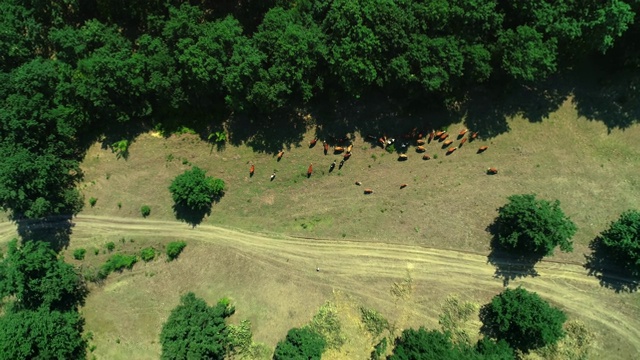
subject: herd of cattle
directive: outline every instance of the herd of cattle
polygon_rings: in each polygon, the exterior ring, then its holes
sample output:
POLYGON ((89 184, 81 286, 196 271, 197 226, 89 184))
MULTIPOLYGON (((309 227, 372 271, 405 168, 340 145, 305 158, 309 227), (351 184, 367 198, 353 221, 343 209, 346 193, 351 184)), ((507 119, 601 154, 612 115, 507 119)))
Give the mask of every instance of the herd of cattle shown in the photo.
MULTIPOLYGON (((398 156, 398 161, 406 161, 408 158, 406 152, 412 142, 416 145, 415 149, 417 153, 421 153, 423 161, 432 159, 431 155, 426 153, 426 149, 425 145, 433 142, 437 142, 441 143, 441 148, 446 150, 446 155, 450 155, 463 146, 467 142, 472 143, 478 136, 478 132, 472 132, 465 128, 458 133, 455 141, 459 141, 458 145, 452 147, 454 141, 446 130, 432 131, 427 134, 421 132, 417 132, 417 128, 401 136, 403 140, 399 142, 398 156)), ((331 138, 334 143, 333 150, 333 154, 342 154, 342 159, 339 165, 340 170, 346 161, 351 157, 353 145, 347 137, 342 138, 331 138)), ((396 138, 390 138, 385 135, 379 137, 368 135, 367 139, 373 143, 378 145, 387 150, 395 148, 396 138)), ((330 146, 327 141, 323 141, 323 151, 326 156, 330 150, 330 146)), ((494 175, 498 173, 497 168, 491 167, 487 169, 486 173, 490 175, 494 175)), ((307 178, 311 177, 313 173, 313 162, 308 167, 307 174, 307 178)), ((314 148, 318 141, 317 137, 310 141, 309 148, 314 148)), ((276 156, 278 163, 284 155, 284 150, 280 150, 276 156)), ((477 150, 478 154, 487 150, 489 146, 480 146, 477 150)), ((254 164, 251 164, 249 173, 252 178, 255 171, 254 164)), ((371 194, 375 191, 366 187, 363 194, 371 194)), ((329 169, 329 173, 333 171, 336 165, 334 160, 329 169)), ((270 178, 271 182, 275 179, 276 175, 274 171, 270 178)), ((407 184, 400 184, 401 189, 407 186, 407 184)), ((362 182, 356 181, 355 185, 362 185, 362 182)))

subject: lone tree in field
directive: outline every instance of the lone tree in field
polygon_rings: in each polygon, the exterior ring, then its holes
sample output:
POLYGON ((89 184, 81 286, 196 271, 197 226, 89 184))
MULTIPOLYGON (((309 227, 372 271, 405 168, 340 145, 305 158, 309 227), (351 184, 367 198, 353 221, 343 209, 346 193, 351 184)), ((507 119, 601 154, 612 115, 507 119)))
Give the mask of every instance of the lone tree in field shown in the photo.
POLYGON ((223 180, 207 176, 205 171, 195 166, 190 170, 188 170, 175 178, 169 188, 176 206, 181 207, 194 211, 205 211, 209 209, 213 201, 222 196, 224 192, 225 184, 223 180))
POLYGON ((634 275, 640 275, 640 211, 634 210, 630 210, 621 214, 618 220, 612 223, 608 229, 601 233, 598 239, 597 239, 607 252, 612 256, 614 261, 630 271, 634 275))
POLYGON ((545 200, 537 200, 533 194, 526 194, 522 195, 513 195, 508 198, 509 202, 498 210, 499 214, 494 223, 494 236, 498 244, 506 249, 525 254, 532 254, 544 256, 552 255, 555 247, 559 246, 562 251, 567 252, 573 251, 571 239, 577 230, 575 225, 562 211, 558 200, 552 203, 545 200))
POLYGON ((493 298, 491 302, 481 309, 480 318, 483 323, 482 330, 488 337, 505 341, 513 348, 526 352, 555 343, 564 336, 563 325, 566 320, 566 316, 562 311, 551 306, 536 294, 519 287, 514 290, 508 289, 493 298))
POLYGON ((162 353, 161 357, 163 360, 176 359, 223 359, 228 342, 228 329, 225 323, 225 318, 233 314, 234 309, 222 300, 212 307, 207 305, 205 301, 197 297, 191 292, 183 296, 179 305, 173 309, 167 321, 163 326, 160 336, 160 340, 162 347, 162 353))
POLYGON ((303 359, 316 360, 320 360, 326 346, 326 341, 323 336, 315 332, 308 328, 294 328, 289 330, 285 340, 281 341, 277 344, 273 358, 275 360, 303 359))

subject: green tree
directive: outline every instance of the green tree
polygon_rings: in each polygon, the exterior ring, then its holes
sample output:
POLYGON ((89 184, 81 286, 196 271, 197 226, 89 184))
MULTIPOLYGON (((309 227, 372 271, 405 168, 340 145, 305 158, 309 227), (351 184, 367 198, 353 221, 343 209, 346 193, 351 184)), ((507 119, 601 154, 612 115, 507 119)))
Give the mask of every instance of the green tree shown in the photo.
POLYGON ((5 308, 5 312, 0 318, 0 359, 35 359, 39 360, 56 359, 66 359, 73 360, 86 358, 86 341, 82 336, 84 321, 77 311, 50 311, 42 306, 40 309, 16 311, 5 308))
POLYGON ((476 346, 476 350, 481 356, 482 354, 482 359, 489 360, 513 360, 517 358, 514 351, 507 342, 503 340, 495 341, 491 339, 484 337, 477 342, 476 346))
POLYGON ((224 359, 225 349, 228 344, 228 329, 225 323, 225 318, 231 315, 234 311, 225 303, 221 300, 213 307, 207 305, 205 301, 197 297, 191 292, 183 296, 179 305, 173 309, 167 321, 163 326, 160 336, 160 340, 162 347, 161 359, 224 359))
POLYGON ((417 330, 413 329, 408 329, 404 330, 400 337, 396 339, 394 351, 388 360, 423 360, 438 359, 445 360, 482 359, 469 344, 464 343, 456 344, 452 342, 450 333, 433 330, 428 331, 422 327, 417 330))
POLYGON ((573 250, 571 238, 577 230, 575 225, 562 211, 558 200, 552 203, 545 200, 537 200, 534 194, 526 194, 524 195, 513 195, 508 198, 509 202, 498 210, 499 214, 494 223, 495 230, 494 234, 498 244, 507 249, 526 254, 532 253, 544 256, 552 255, 555 247, 559 246, 562 251, 569 252, 573 250))
POLYGON ((604 247, 612 256, 614 261, 628 269, 632 274, 636 275, 640 274, 640 211, 634 210, 629 210, 622 213, 618 219, 610 224, 609 228, 600 234, 599 239, 604 247))
POLYGON ((289 330, 285 339, 277 344, 273 358, 275 360, 319 360, 326 347, 326 342, 321 335, 307 328, 294 328, 289 330))
POLYGON ((72 266, 59 259, 48 243, 39 241, 30 241, 19 247, 16 239, 9 243, 7 255, 0 263, 0 298, 12 296, 16 299, 14 306, 14 310, 34 310, 41 308, 65 311, 74 310, 83 303, 87 290, 81 278, 72 266))
POLYGON ((516 290, 507 289, 500 294, 495 296, 489 304, 485 305, 481 311, 482 331, 491 338, 506 341, 512 348, 527 352, 548 345, 554 344, 564 336, 563 325, 567 318, 562 311, 551 306, 536 293, 529 292, 519 286, 516 290))
POLYGON ((516 80, 530 81, 536 81, 544 79, 557 70, 557 40, 553 38, 545 40, 542 33, 539 32, 534 28, 527 26, 519 26, 514 30, 508 29, 499 35, 498 43, 502 56, 502 69, 508 74, 516 80))
POLYGON ((4 1, 0 3, 0 70, 9 71, 25 62, 32 56, 36 46, 37 37, 41 32, 41 25, 32 17, 32 11, 27 10, 25 7, 12 4, 9 2, 4 1))
POLYGON ((206 176, 206 172, 198 167, 194 166, 191 170, 187 170, 182 174, 178 175, 173 181, 169 188, 176 205, 185 207, 195 211, 200 211, 208 209, 213 201, 223 195, 225 185, 223 180, 206 176))

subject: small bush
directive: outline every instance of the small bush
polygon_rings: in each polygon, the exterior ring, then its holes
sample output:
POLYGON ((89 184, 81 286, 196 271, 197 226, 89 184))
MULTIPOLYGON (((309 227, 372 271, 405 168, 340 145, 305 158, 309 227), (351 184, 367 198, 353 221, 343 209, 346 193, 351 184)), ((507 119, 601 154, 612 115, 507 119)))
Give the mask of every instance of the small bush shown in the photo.
POLYGON ((155 258, 156 254, 155 248, 149 247, 148 248, 142 249, 140 253, 140 257, 143 261, 147 262, 151 261, 155 258))
POLYGON ((89 200, 90 206, 93 207, 95 206, 97 202, 97 198, 93 197, 92 196, 89 200))
POLYGON ((100 250, 97 248, 95 248, 94 251, 94 255, 97 255, 95 256, 99 255, 100 250))
POLYGON ((361 315, 361 319, 365 327, 365 329, 375 337, 377 337, 381 335, 383 331, 389 328, 389 322, 376 310, 363 307, 360 308, 361 315))
POLYGON ((106 249, 110 252, 112 252, 115 248, 115 244, 114 242, 110 242, 106 244, 106 249))
POLYGON ((177 258, 186 246, 186 242, 182 241, 178 241, 167 244, 166 250, 166 254, 169 260, 170 261, 171 261, 177 258))
POLYGON ((137 261, 137 256, 133 255, 114 254, 103 264, 100 270, 100 277, 105 278, 111 273, 115 271, 121 271, 126 268, 130 270, 137 261))
POLYGON ((391 154, 392 153, 396 151, 394 144, 390 144, 392 145, 388 145, 385 149, 387 152, 391 154))
POLYGON ((118 209, 121 209, 122 205, 122 203, 120 202, 117 203, 118 209))
POLYGON ((140 210, 141 211, 141 215, 145 218, 149 216, 151 211, 150 207, 146 205, 143 205, 140 210))
POLYGON ((74 250, 73 255, 74 259, 79 260, 83 260, 85 256, 86 252, 86 249, 82 248, 81 248, 74 250))

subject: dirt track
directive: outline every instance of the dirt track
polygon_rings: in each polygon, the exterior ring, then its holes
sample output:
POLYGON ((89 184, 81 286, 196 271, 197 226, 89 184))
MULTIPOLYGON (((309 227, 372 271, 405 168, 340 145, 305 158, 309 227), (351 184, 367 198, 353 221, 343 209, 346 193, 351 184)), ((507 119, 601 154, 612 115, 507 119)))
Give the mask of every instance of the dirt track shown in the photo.
MULTIPOLYGON (((99 234, 125 234, 130 237, 159 235, 194 240, 215 244, 219 248, 226 248, 269 270, 262 273, 267 277, 285 274, 295 280, 314 283, 318 286, 341 290, 363 298, 374 298, 377 304, 393 303, 388 287, 373 286, 382 283, 391 284, 410 275, 415 285, 413 300, 408 316, 418 318, 429 317, 437 313, 437 300, 453 292, 469 294, 479 302, 484 302, 502 289, 502 280, 494 277, 495 268, 487 262, 486 254, 476 254, 412 246, 392 245, 361 241, 340 241, 285 238, 275 238, 205 225, 193 229, 176 222, 88 216, 76 217, 72 241, 92 238, 99 234), (319 273, 315 271, 317 265, 322 269, 319 273)), ((638 301, 635 294, 617 294, 600 286, 597 279, 588 276, 581 265, 543 262, 536 267, 539 277, 513 280, 510 285, 522 285, 565 310, 571 318, 582 319, 600 338, 619 339, 616 343, 598 341, 596 347, 599 358, 618 358, 616 349, 622 349, 631 355, 640 353, 640 320, 636 316, 638 301)), ((14 236, 13 224, 0 222, 0 236, 5 240, 14 236)))

